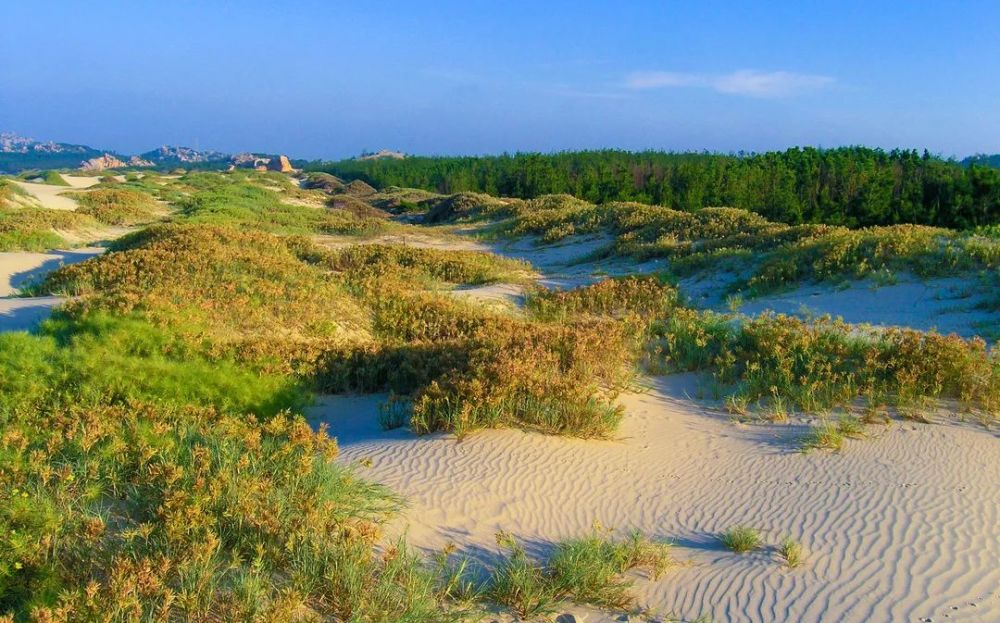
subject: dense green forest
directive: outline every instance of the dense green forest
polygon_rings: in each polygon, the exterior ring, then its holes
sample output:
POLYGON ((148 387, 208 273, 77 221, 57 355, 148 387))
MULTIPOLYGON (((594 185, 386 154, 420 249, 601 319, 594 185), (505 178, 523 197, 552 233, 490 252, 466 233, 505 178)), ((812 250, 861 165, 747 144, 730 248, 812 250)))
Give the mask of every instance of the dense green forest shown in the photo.
POLYGON ((445 193, 475 191, 496 195, 527 198, 550 193, 568 193, 595 203, 623 200, 662 205, 686 211, 709 206, 731 206, 755 211, 772 220, 790 223, 824 223, 860 226, 912 223, 961 228, 1000 223, 1000 170, 974 162, 968 165, 913 151, 848 147, 833 149, 799 148, 759 154, 733 154, 602 151, 509 154, 483 157, 409 157, 405 159, 352 160, 330 163, 313 163, 307 169, 324 171, 349 179, 362 179, 377 187, 396 186, 413 187, 445 193))
POLYGON ((968 166, 974 165, 983 166, 988 166, 996 168, 1000 168, 1000 154, 978 154, 973 156, 970 156, 962 160, 962 164, 968 166))

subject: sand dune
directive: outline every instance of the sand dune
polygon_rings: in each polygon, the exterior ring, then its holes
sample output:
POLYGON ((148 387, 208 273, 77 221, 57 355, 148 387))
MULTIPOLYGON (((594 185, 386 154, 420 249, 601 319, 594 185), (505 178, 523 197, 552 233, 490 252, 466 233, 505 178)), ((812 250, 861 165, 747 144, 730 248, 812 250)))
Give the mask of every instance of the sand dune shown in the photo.
POLYGON ((70 250, 56 250, 43 253, 21 252, 8 252, 0 253, 0 331, 10 331, 29 330, 50 314, 52 309, 62 302, 63 297, 51 296, 20 298, 15 296, 20 288, 42 279, 45 275, 63 265, 80 262, 105 252, 103 248, 95 247, 86 247, 70 250))
MULTIPOLYGON (((615 441, 574 440, 507 430, 485 431, 460 442, 440 434, 417 439, 405 430, 382 432, 375 423, 379 396, 327 397, 311 411, 311 419, 328 423, 341 444, 343 462, 371 459, 372 467, 362 473, 405 495, 412 506, 395 527, 419 547, 437 549, 451 542, 482 560, 495 555, 494 533, 502 528, 524 540, 531 552, 543 554, 553 541, 586 533, 595 519, 620 529, 637 528, 676 543, 676 556, 686 563, 655 582, 638 579, 637 594, 660 616, 691 618, 706 614, 716 621, 1000 621, 1000 445, 995 434, 974 426, 901 423, 872 430, 872 438, 851 442, 842 454, 798 453, 796 441, 804 425, 742 426, 687 397, 698 392, 692 375, 656 380, 648 391, 622 397, 628 414, 615 441), (739 522, 762 529, 770 548, 743 556, 721 549, 715 535, 739 522), (772 548, 787 534, 801 542, 808 553, 805 565, 792 571, 782 566, 772 548)), ((614 620, 608 613, 588 612, 587 622, 614 620)))

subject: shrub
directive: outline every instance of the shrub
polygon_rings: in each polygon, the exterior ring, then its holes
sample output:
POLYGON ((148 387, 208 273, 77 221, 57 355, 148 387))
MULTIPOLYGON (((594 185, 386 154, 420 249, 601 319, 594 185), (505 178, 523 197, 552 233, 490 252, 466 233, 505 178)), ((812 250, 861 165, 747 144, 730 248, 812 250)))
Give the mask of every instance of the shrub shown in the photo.
POLYGON ((8 208, 0 206, 0 251, 39 251, 66 246, 66 241, 57 231, 79 230, 95 224, 91 218, 73 212, 32 207, 8 208))
POLYGON ((122 188, 101 188, 85 192, 71 194, 81 204, 76 212, 90 216, 102 223, 110 225, 132 225, 149 222, 155 219, 157 214, 157 204, 148 194, 134 190, 122 188))
POLYGON ((565 291, 545 290, 530 296, 527 301, 527 307, 536 318, 551 321, 560 321, 579 316, 621 317, 633 314, 644 318, 648 318, 668 313, 676 306, 678 297, 676 289, 654 277, 639 277, 632 276, 618 279, 607 279, 593 285, 565 291))
POLYGON ((780 396, 791 406, 813 411, 851 403, 857 396, 879 399, 886 397, 901 405, 920 403, 926 399, 947 398, 958 400, 964 408, 978 414, 984 422, 993 420, 1000 406, 1000 362, 997 351, 989 349, 982 339, 966 339, 906 329, 868 331, 823 317, 810 323, 794 318, 775 314, 739 320, 706 312, 681 310, 652 325, 649 350, 654 370, 711 369, 720 382, 734 386, 747 403, 780 396))

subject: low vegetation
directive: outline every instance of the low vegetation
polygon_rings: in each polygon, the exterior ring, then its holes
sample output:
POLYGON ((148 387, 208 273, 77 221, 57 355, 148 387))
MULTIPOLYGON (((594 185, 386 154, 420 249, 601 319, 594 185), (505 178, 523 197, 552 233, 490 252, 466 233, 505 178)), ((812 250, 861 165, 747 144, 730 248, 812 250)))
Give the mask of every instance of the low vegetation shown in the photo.
POLYGON ((147 193, 126 188, 100 188, 84 192, 74 193, 70 195, 80 204, 75 212, 90 216, 99 222, 108 225, 122 226, 146 223, 156 219, 160 211, 154 199, 147 193))
MULTIPOLYGON (((631 383, 638 362, 653 371, 704 370, 729 391, 733 405, 771 411, 852 406, 860 396, 871 406, 923 404, 930 399, 953 399, 989 424, 1000 407, 1000 360, 984 342, 906 330, 868 331, 826 319, 807 322, 781 316, 742 317, 686 309, 675 287, 660 277, 625 277, 565 291, 530 290, 524 310, 497 310, 448 295, 450 287, 531 281, 530 265, 487 254, 362 243, 369 235, 406 227, 378 212, 421 210, 432 220, 507 219, 496 229, 553 238, 611 227, 621 253, 632 244, 673 248, 655 229, 675 238, 677 266, 702 253, 767 254, 777 239, 800 250, 817 279, 880 258, 953 258, 953 265, 995 266, 994 235, 894 229, 892 238, 913 237, 894 246, 829 227, 789 228, 737 210, 705 210, 691 215, 647 206, 624 206, 607 215, 582 201, 562 196, 509 201, 457 195, 444 197, 399 189, 372 193, 356 183, 347 204, 323 203, 342 194, 328 178, 313 177, 320 190, 302 190, 279 174, 235 172, 132 176, 82 193, 80 213, 0 206, 0 249, 55 246, 56 231, 95 223, 138 224, 157 218, 159 199, 172 204, 166 220, 122 237, 103 256, 54 271, 36 291, 75 297, 35 332, 0 334, 0 618, 57 622, 107 620, 109 611, 122 620, 314 620, 427 623, 460 619, 492 600, 522 617, 546 614, 564 600, 624 611, 635 607, 629 573, 644 569, 654 579, 671 565, 669 546, 633 533, 621 539, 604 529, 555 545, 547 560, 534 559, 510 534, 498 536, 504 559, 483 574, 446 553, 429 562, 402 543, 385 543, 381 528, 401 507, 401 499, 336 464, 337 443, 300 416, 313 391, 391 391, 379 419, 384 426, 465 436, 481 428, 510 426, 551 434, 596 437, 612 435, 623 415, 615 395, 631 383), (357 244, 328 249, 312 239, 319 234, 355 235, 357 244), (833 234, 854 240, 844 248, 827 245, 833 234)), ((817 438, 816 447, 840 447, 831 440, 861 434, 861 422, 845 416, 817 438)), ((758 532, 740 526, 719 537, 736 552, 760 547, 758 532)), ((802 555, 790 541, 777 551, 791 568, 802 555)))
POLYGON ((857 418, 849 415, 843 415, 834 422, 825 421, 813 427, 803 439, 803 449, 807 451, 813 449, 825 449, 833 451, 838 451, 842 449, 844 441, 849 438, 860 438, 863 434, 863 426, 857 418))
POLYGON ((778 546, 778 554, 784 562, 786 566, 793 569, 798 567, 802 564, 804 556, 802 545, 790 537, 785 537, 778 546))
POLYGON ((71 186, 57 171, 49 170, 44 173, 41 177, 43 183, 51 185, 62 186, 71 186))
POLYGON ((0 251, 39 251, 66 246, 66 241, 59 232, 77 230, 96 225, 94 221, 86 216, 69 211, 44 209, 30 206, 20 207, 6 207, 0 204, 0 251))
POLYGON ((759 531, 751 527, 743 525, 737 525, 727 530, 719 535, 719 539, 723 546, 737 553, 746 553, 760 548, 764 542, 759 531))
POLYGON ((755 318, 742 318, 678 308, 669 316, 652 324, 648 358, 652 371, 687 370, 707 370, 744 405, 757 404, 765 409, 779 399, 786 406, 813 412, 852 404, 860 397, 870 404, 921 405, 933 399, 951 399, 985 423, 995 422, 1000 406, 1000 354, 978 338, 970 340, 900 328, 868 331, 825 317, 808 322, 792 317, 766 314, 755 318))
POLYGON ((635 531, 623 539, 614 539, 607 530, 598 527, 588 536, 559 543, 546 565, 532 560, 510 534, 500 533, 497 537, 498 544, 506 551, 506 556, 493 572, 486 592, 491 599, 507 607, 522 618, 542 616, 551 613, 559 603, 566 600, 619 611, 634 608, 634 598, 631 593, 632 581, 624 576, 632 569, 645 569, 651 579, 656 579, 672 565, 669 544, 652 542, 635 531))

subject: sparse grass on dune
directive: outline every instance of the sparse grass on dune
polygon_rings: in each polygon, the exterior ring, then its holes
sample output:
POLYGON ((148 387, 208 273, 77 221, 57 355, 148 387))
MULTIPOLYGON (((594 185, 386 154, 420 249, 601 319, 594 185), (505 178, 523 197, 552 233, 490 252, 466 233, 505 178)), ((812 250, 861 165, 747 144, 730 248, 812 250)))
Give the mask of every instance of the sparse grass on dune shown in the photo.
POLYGON ((62 176, 58 171, 50 170, 44 173, 41 177, 43 183, 51 185, 62 186, 71 186, 62 176))
POLYGON ((565 195, 549 195, 528 201, 496 199, 467 193, 440 198, 425 218, 430 223, 475 219, 499 221, 487 230, 488 234, 515 237, 535 234, 542 243, 552 243, 572 236, 605 232, 615 237, 602 256, 624 256, 638 259, 663 258, 670 260, 670 269, 679 275, 701 270, 736 267, 743 276, 732 288, 758 294, 804 282, 869 277, 881 271, 904 271, 927 277, 1000 266, 1000 241, 985 230, 966 232, 915 225, 898 225, 854 230, 832 225, 789 225, 770 221, 753 212, 730 208, 704 208, 688 212, 636 203, 620 202, 597 206, 565 195))
POLYGON ((0 208, 8 208, 13 202, 15 197, 24 197, 28 194, 18 185, 7 178, 0 177, 0 208))
POLYGON ((632 276, 618 279, 607 279, 593 285, 564 291, 556 290, 539 291, 527 299, 527 307, 534 317, 546 320, 560 320, 580 316, 622 317, 631 314, 647 318, 670 312, 678 303, 678 294, 675 288, 655 277, 638 277, 632 276))
POLYGON ((527 263, 477 251, 451 251, 410 247, 402 245, 366 244, 349 246, 326 253, 323 264, 342 273, 351 280, 374 278, 390 278, 411 281, 432 280, 449 283, 476 285, 500 282, 515 282, 524 280, 532 269, 527 263))
POLYGON ((833 451, 838 451, 842 449, 844 441, 849 438, 858 438, 864 435, 863 426, 858 419, 849 415, 843 415, 836 422, 824 421, 818 425, 814 426, 802 440, 803 449, 807 451, 813 449, 825 449, 833 451))
POLYGON ((645 569, 652 579, 658 578, 672 563, 669 544, 652 542, 637 532, 630 533, 625 539, 615 539, 610 532, 599 527, 587 536, 558 543, 546 564, 533 561, 513 536, 503 532, 497 535, 498 545, 506 551, 506 556, 493 572, 486 592, 491 599, 507 607, 522 618, 543 616, 554 611, 560 602, 567 601, 620 611, 634 607, 634 597, 631 593, 632 581, 625 578, 625 573, 636 568, 645 569))
POLYGON ((321 233, 354 235, 373 234, 385 230, 392 226, 385 219, 359 216, 347 210, 324 210, 283 203, 279 193, 262 185, 249 183, 238 177, 230 179, 219 176, 203 177, 209 174, 186 175, 181 181, 196 190, 177 202, 180 220, 190 223, 232 226, 275 233, 308 235, 321 233))
POLYGON ((66 242, 57 230, 67 231, 78 230, 96 226, 95 221, 87 216, 69 211, 29 207, 10 208, 0 207, 0 251, 39 251, 66 246, 66 242))
POLYGON ((80 206, 75 212, 87 215, 104 224, 121 226, 126 225, 133 225, 151 222, 157 218, 157 204, 147 193, 124 188, 102 188, 86 192, 72 193, 72 198, 76 199, 80 206))
POLYGON ((792 569, 799 567, 803 562, 804 554, 802 545, 790 537, 785 537, 778 547, 778 554, 788 567, 792 569))
POLYGON ((748 526, 739 525, 731 528, 720 534, 719 538, 723 546, 737 553, 746 553, 760 548, 763 544, 763 540, 758 530, 748 526))
POLYGON ((651 328, 650 357, 654 370, 711 370, 719 382, 733 387, 734 395, 741 397, 745 404, 758 402, 764 406, 778 397, 793 407, 814 411, 853 403, 859 396, 872 402, 905 405, 921 404, 932 399, 954 399, 984 422, 995 421, 1000 405, 1000 354, 982 341, 900 328, 866 332, 842 322, 821 318, 810 323, 783 315, 765 315, 743 319, 679 308, 651 328))
POLYGON ((68 306, 68 313, 81 318, 95 310, 118 315, 138 313, 155 323, 168 325, 179 341, 212 357, 229 357, 276 371, 291 372, 315 359, 323 350, 345 342, 367 339, 369 322, 362 308, 319 268, 305 262, 296 253, 307 241, 221 227, 186 225, 157 225, 120 239, 103 257, 61 269, 49 276, 43 287, 47 291, 84 297, 68 306))
POLYGON ((381 190, 377 193, 366 198, 367 202, 373 206, 382 210, 398 213, 418 212, 426 210, 433 201, 441 198, 442 196, 434 193, 418 189, 393 187, 389 187, 381 190))

